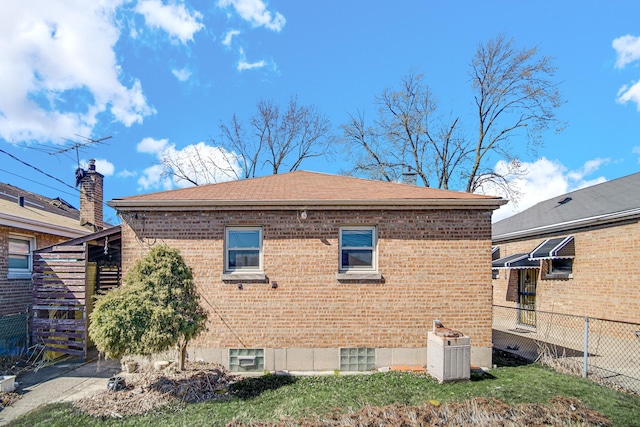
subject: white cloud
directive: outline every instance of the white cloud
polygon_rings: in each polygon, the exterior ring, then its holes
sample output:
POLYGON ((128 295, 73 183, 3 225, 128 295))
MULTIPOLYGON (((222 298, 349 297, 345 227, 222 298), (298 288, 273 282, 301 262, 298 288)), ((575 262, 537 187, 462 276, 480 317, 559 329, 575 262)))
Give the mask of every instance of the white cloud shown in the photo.
POLYGON ((231 30, 227 32, 223 41, 222 40, 222 44, 226 46, 230 46, 232 41, 232 38, 240 34, 240 31, 236 30, 231 30))
MULTIPOLYGON (((625 35, 614 40, 612 44, 617 53, 616 68, 623 68, 627 65, 636 61, 640 60, 640 37, 625 35)), ((640 81, 636 81, 631 84, 623 85, 618 92, 617 97, 617 102, 624 104, 628 102, 635 102, 637 106, 638 111, 640 111, 640 81)))
POLYGON ((157 140, 151 137, 147 137, 142 140, 136 147, 137 151, 141 153, 160 154, 168 147, 168 139, 161 139, 157 140))
POLYGON ((125 169, 125 170, 120 171, 117 175, 117 177, 124 178, 129 178, 138 176, 136 171, 130 171, 125 169))
MULTIPOLYGON (((601 165, 608 163, 611 159, 596 159, 587 161, 580 169, 571 171, 558 161, 551 161, 543 157, 532 163, 523 163, 523 169, 527 171, 526 175, 514 179, 510 181, 521 194, 521 199, 515 204, 511 201, 493 213, 493 221, 495 222, 520 212, 542 201, 582 188, 597 184, 607 180, 602 176, 591 179, 585 179, 597 171, 601 165)), ((483 189, 482 193, 497 195, 507 198, 506 194, 499 188, 486 185, 483 189)), ((499 161, 495 168, 498 172, 506 170, 505 161, 499 161)))
POLYGON ((616 68, 623 68, 628 64, 637 60, 640 60, 640 37, 636 37, 629 35, 625 35, 614 40, 612 44, 617 53, 616 68))
POLYGON ((203 141, 177 150, 174 144, 169 144, 167 139, 156 140, 152 138, 145 138, 138 145, 138 151, 155 155, 159 164, 146 168, 138 181, 139 186, 144 190, 155 189, 167 189, 193 186, 193 181, 199 184, 203 184, 228 181, 236 179, 242 175, 242 169, 236 155, 220 147, 208 145, 203 141), (178 178, 180 174, 187 176, 190 180, 178 178), (168 172, 169 165, 176 173, 172 174, 168 172))
MULTIPOLYGON (((208 145, 202 141, 198 143, 186 146, 180 150, 176 150, 174 145, 169 147, 162 154, 162 158, 169 159, 174 166, 174 169, 178 169, 192 180, 200 184, 223 182, 237 179, 241 175, 242 169, 235 154, 227 151, 221 147, 208 145)), ((173 175, 173 185, 180 188, 193 186, 194 184, 187 180, 179 178, 173 175)))
POLYGON ((182 2, 166 5, 160 0, 140 0, 136 6, 135 11, 143 15, 148 27, 161 29, 168 33, 172 38, 178 40, 183 44, 193 40, 193 35, 205 26, 197 20, 202 19, 202 14, 197 11, 189 11, 182 2))
POLYGON ((638 111, 640 111, 640 81, 639 81, 630 86, 625 85, 619 90, 618 95, 617 102, 624 104, 628 102, 635 102, 637 105, 638 111))
POLYGON ((0 137, 12 141, 52 141, 75 134, 90 135, 98 114, 109 112, 116 121, 128 126, 142 122, 145 117, 155 113, 144 96, 140 82, 134 79, 128 87, 122 83, 123 77, 114 49, 121 33, 115 18, 116 10, 127 0, 116 0, 109 2, 90 2, 79 0, 60 2, 34 0, 26 2, 9 2, 3 5, 3 11, 0 15, 0 51, 2 55, 2 71, 0 75, 0 137))
POLYGON ((237 67, 237 71, 242 71, 249 70, 257 68, 263 68, 267 63, 263 60, 258 61, 253 63, 247 62, 245 53, 243 48, 239 48, 239 54, 240 58, 237 67))
POLYGON ((179 70, 177 69, 173 69, 172 72, 175 77, 180 81, 183 82, 189 79, 189 78, 192 74, 192 72, 185 67, 185 68, 179 70))
POLYGON ((263 60, 251 63, 247 62, 244 60, 240 60, 238 63, 237 70, 240 71, 248 70, 257 68, 261 68, 265 66, 266 62, 263 60))
POLYGON ((164 169, 162 165, 154 165, 144 169, 143 174, 138 180, 139 187, 145 190, 153 189, 157 189, 168 190, 172 188, 172 183, 170 178, 164 175, 164 169))
POLYGON ((220 7, 227 7, 232 6, 241 18, 251 23, 255 27, 263 26, 271 30, 277 31, 281 31, 285 24, 286 20, 283 15, 278 12, 274 14, 267 10, 266 4, 261 0, 219 0, 218 5, 220 7))
MULTIPOLYGON (((114 175, 115 168, 113 164, 107 160, 103 159, 95 159, 96 171, 106 177, 114 175)), ((79 162, 81 167, 86 170, 88 167, 88 160, 83 159, 79 162)))
MULTIPOLYGON (((640 146, 634 146, 632 150, 632 153, 640 155, 640 146)), ((640 156, 638 159, 638 163, 640 163, 640 156)))

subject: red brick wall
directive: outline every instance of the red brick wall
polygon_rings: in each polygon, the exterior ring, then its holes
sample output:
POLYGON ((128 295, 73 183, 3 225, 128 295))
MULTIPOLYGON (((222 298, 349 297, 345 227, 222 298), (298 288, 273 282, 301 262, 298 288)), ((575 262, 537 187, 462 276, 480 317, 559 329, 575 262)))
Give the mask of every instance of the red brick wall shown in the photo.
POLYGON ((195 279, 210 315, 209 329, 194 345, 206 348, 253 347, 285 348, 300 347, 313 348, 362 347, 410 348, 425 347, 433 319, 439 319, 448 327, 460 330, 471 337, 472 346, 491 347, 491 228, 489 211, 458 210, 384 211, 308 211, 307 219, 299 218, 296 211, 278 211, 138 212, 137 217, 126 214, 122 225, 123 267, 125 272, 155 244, 163 242, 178 249, 193 270, 195 279), (224 226, 258 225, 263 227, 264 270, 269 280, 278 282, 277 290, 266 283, 246 283, 241 291, 235 283, 224 283, 220 277, 223 272, 224 226), (337 281, 339 227, 345 225, 378 225, 378 266, 384 281, 359 283, 337 281))
POLYGON ((31 306, 32 294, 31 279, 7 279, 8 267, 8 256, 9 234, 13 233, 28 236, 35 236, 37 249, 46 247, 69 239, 41 233, 36 233, 15 228, 0 226, 0 316, 9 314, 25 312, 27 305, 31 306))
MULTIPOLYGON (((537 310, 640 323, 640 227, 640 223, 632 223, 613 227, 597 228, 557 236, 573 235, 575 242, 575 257, 573 265, 573 278, 560 280, 542 280, 539 273, 536 294, 537 310)), ((525 241, 513 242, 501 245, 501 257, 520 252, 530 252, 545 239, 538 238, 525 241)), ((518 306, 508 302, 506 298, 510 291, 502 271, 499 279, 493 280, 494 303, 501 305, 518 306)), ((511 276, 516 276, 516 272, 512 269, 511 276)))

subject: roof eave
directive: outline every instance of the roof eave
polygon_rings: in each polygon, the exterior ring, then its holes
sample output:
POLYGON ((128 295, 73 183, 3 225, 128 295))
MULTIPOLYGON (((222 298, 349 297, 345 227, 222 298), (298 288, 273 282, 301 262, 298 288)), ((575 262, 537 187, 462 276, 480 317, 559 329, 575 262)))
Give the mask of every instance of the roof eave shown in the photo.
POLYGON ((17 217, 8 214, 0 213, 0 225, 21 229, 34 232, 37 232, 54 235, 63 237, 72 238, 80 237, 85 235, 91 233, 91 230, 84 231, 79 229, 52 224, 34 220, 17 217))
POLYGON ((371 208, 390 209, 413 209, 417 207, 423 207, 437 209, 455 208, 478 209, 489 209, 494 210, 507 203, 507 200, 500 198, 484 198, 480 199, 388 199, 366 200, 271 200, 267 201, 257 200, 160 200, 147 201, 118 199, 107 202, 109 206, 121 211, 128 211, 136 209, 155 210, 183 210, 188 207, 200 210, 231 209, 236 209, 240 208, 254 210, 261 210, 274 208, 295 210, 303 208, 308 209, 314 208, 327 209, 354 209, 359 210, 371 208))
POLYGON ((595 226, 627 220, 636 219, 640 218, 640 208, 611 213, 559 223, 524 230, 520 230, 491 237, 494 243, 500 242, 504 242, 516 239, 534 237, 545 234, 564 232, 568 232, 580 228, 595 226))

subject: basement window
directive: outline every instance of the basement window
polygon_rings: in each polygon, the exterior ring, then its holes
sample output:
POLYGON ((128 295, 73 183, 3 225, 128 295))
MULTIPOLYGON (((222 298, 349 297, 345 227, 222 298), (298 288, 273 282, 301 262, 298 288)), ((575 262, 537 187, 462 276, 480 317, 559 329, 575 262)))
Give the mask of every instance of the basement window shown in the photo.
POLYGON ((32 256, 32 251, 35 250, 35 238, 17 235, 9 235, 8 260, 8 271, 7 278, 31 278, 32 267, 33 261, 32 256))
POLYGON ((375 369, 375 348, 340 348, 340 371, 370 371, 375 369))
POLYGON ((243 348, 241 349, 229 349, 229 368, 231 372, 264 372, 264 349, 257 349, 243 348))

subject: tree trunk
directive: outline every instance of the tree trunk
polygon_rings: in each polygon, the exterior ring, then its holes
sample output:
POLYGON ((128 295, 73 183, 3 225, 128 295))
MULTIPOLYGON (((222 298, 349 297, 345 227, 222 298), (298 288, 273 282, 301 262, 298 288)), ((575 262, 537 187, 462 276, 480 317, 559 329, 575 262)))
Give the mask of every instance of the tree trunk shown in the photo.
POLYGON ((184 371, 185 367, 186 360, 186 356, 187 352, 186 353, 187 346, 187 342, 185 341, 180 344, 180 356, 179 360, 178 369, 180 371, 184 371))

